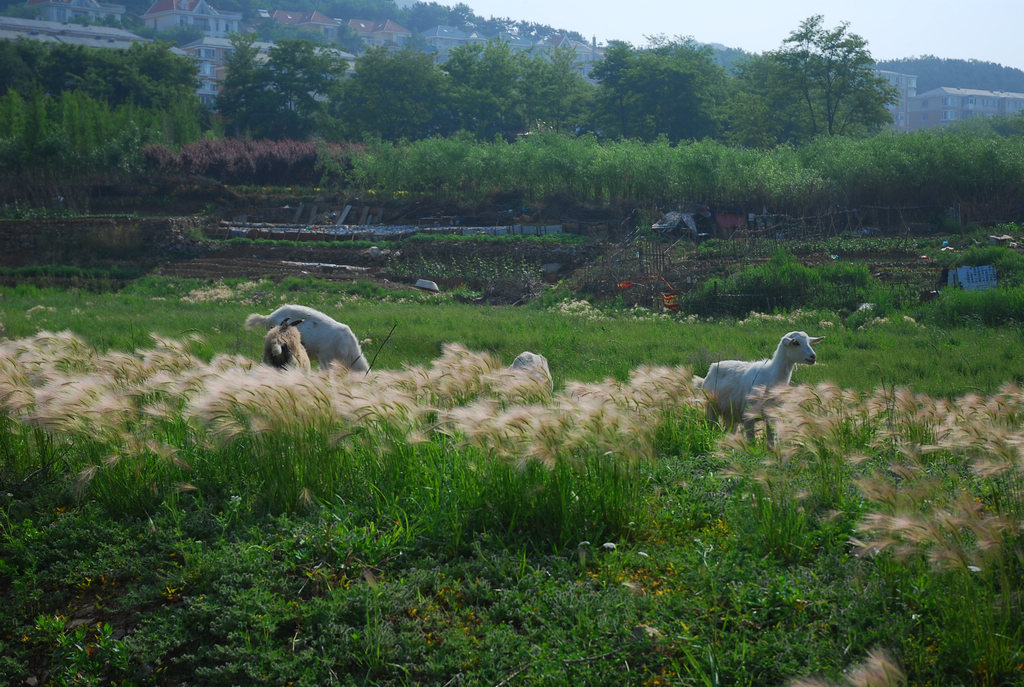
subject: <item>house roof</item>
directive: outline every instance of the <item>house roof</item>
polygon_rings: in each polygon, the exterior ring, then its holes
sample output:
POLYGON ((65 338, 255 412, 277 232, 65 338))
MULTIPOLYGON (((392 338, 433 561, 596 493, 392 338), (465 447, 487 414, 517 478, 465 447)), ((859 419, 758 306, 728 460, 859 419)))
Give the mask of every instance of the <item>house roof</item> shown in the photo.
POLYGON ((96 0, 28 0, 27 4, 41 6, 55 5, 60 6, 62 5, 75 8, 84 8, 88 11, 103 12, 101 13, 121 15, 127 11, 125 5, 111 4, 102 4, 96 0))
POLYGON ((27 38, 44 42, 72 44, 94 47, 125 48, 136 42, 149 42, 148 40, 125 30, 110 27, 18 18, 5 16, 0 16, 0 39, 8 39, 27 38))
POLYGON ((412 34, 409 30, 388 19, 378 24, 377 32, 396 33, 401 33, 412 34))
POLYGON ((409 30, 390 20, 377 21, 358 19, 349 19, 348 26, 358 33, 364 34, 381 33, 399 33, 412 34, 409 30))
POLYGON ((340 22, 324 14, 318 10, 311 12, 303 12, 288 10, 274 10, 272 18, 277 21, 282 23, 297 24, 319 24, 331 26, 339 26, 340 22))
POLYGON ((46 4, 62 4, 80 6, 87 6, 99 8, 100 6, 96 0, 28 0, 27 4, 31 5, 46 4))
POLYGON ((923 93, 918 93, 916 97, 919 98, 934 97, 946 95, 967 96, 993 97, 1012 98, 1024 98, 1024 93, 1003 91, 996 91, 977 89, 970 89, 950 87, 939 87, 923 93))
POLYGON ((455 27, 442 25, 438 25, 423 33, 423 36, 430 38, 467 39, 469 36, 467 33, 455 27))
POLYGON ((229 12, 222 12, 205 2, 205 0, 156 0, 150 8, 142 15, 143 17, 158 14, 177 12, 216 15, 241 17, 241 13, 229 12))
POLYGON ((496 36, 497 39, 508 43, 514 46, 522 48, 529 48, 535 44, 531 39, 511 34, 512 33, 504 32, 496 36))

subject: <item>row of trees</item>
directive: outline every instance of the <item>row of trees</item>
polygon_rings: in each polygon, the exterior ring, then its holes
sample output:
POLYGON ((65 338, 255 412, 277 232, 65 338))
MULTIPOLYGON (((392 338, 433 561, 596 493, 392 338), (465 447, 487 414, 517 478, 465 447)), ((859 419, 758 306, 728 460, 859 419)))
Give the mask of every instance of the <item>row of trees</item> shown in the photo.
POLYGON ((715 62, 713 50, 692 41, 656 39, 645 50, 614 42, 586 79, 578 71, 575 53, 566 48, 537 54, 519 52, 501 41, 457 47, 443 64, 436 64, 429 55, 413 50, 371 50, 357 60, 353 74, 346 76, 347 62, 301 41, 281 41, 262 59, 249 37, 237 36, 219 109, 233 134, 260 137, 304 137, 316 134, 332 140, 377 137, 388 140, 415 139, 467 131, 484 141, 497 136, 509 138, 540 127, 573 133, 592 132, 606 138, 628 137, 648 141, 664 136, 673 142, 711 137, 737 144, 762 146, 805 141, 819 135, 865 135, 878 131, 891 120, 886 107, 896 94, 875 72, 866 42, 843 25, 829 30, 818 15, 805 20, 778 50, 746 59, 733 76, 715 62))
POLYGON ((282 40, 261 56, 251 35, 236 36, 214 122, 205 120, 194 94, 197 67, 158 44, 139 44, 126 51, 96 50, 61 45, 50 48, 31 42, 0 41, 0 94, 15 89, 27 102, 36 94, 54 98, 66 91, 80 92, 114 107, 128 104, 165 111, 187 103, 204 131, 222 125, 228 134, 236 137, 347 140, 411 140, 466 132, 480 140, 512 137, 540 129, 595 134, 602 139, 633 138, 649 142, 664 136, 671 142, 711 137, 732 144, 760 146, 804 142, 818 135, 866 135, 880 130, 890 120, 885 106, 895 98, 890 88, 876 76, 865 41, 843 25, 829 30, 817 16, 806 19, 778 50, 746 59, 732 75, 716 63, 711 49, 687 40, 656 39, 644 50, 621 42, 610 45, 587 79, 579 73, 576 54, 567 48, 539 54, 516 51, 505 41, 459 46, 441 65, 419 50, 369 50, 352 66, 337 53, 303 40, 282 40))
POLYGON ((197 82, 197 68, 192 61, 171 52, 165 44, 138 42, 125 50, 99 49, 64 43, 48 43, 26 40, 0 40, 0 96, 14 90, 27 99, 38 93, 45 96, 58 97, 65 92, 72 91, 89 96, 111 107, 131 104, 143 108, 165 109, 181 103, 190 103, 194 108, 194 117, 200 118, 199 103, 195 93, 197 82))

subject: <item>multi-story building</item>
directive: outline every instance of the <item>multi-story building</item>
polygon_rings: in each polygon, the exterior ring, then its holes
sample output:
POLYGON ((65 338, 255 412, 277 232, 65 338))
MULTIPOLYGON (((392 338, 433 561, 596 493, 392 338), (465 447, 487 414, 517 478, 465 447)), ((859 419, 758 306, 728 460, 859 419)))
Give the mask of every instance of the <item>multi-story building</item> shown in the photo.
POLYGON ((916 96, 917 88, 917 76, 886 70, 876 70, 877 75, 887 80, 898 92, 898 102, 886 106, 893 118, 891 126, 894 130, 904 132, 909 131, 910 115, 910 99, 916 96))
POLYGON ((0 15, 0 40, 12 40, 25 39, 51 43, 59 43, 81 45, 89 47, 124 49, 137 42, 148 42, 144 38, 124 30, 110 27, 72 23, 25 19, 0 15))
POLYGON ((204 0, 157 0, 141 17, 144 23, 157 31, 164 31, 179 27, 196 27, 206 36, 217 37, 227 37, 229 34, 239 32, 242 13, 218 11, 204 0))
POLYGON ((908 131, 912 131, 950 124, 971 119, 1009 115, 1014 115, 1024 112, 1024 93, 945 87, 940 87, 909 98, 909 110, 908 131))
POLYGON ((39 10, 41 19, 57 22, 85 21, 91 23, 106 23, 109 19, 118 24, 122 23, 122 18, 126 11, 125 6, 113 4, 102 4, 94 0, 28 0, 27 4, 39 10))

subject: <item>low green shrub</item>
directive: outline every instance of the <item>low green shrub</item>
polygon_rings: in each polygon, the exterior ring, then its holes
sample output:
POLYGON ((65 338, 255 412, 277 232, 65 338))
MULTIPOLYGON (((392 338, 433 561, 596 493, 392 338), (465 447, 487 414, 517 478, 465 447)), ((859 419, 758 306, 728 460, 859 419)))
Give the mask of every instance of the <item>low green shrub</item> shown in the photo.
POLYGON ((996 288, 980 291, 969 291, 953 288, 943 289, 941 296, 930 308, 927 316, 930 322, 938 326, 945 327, 961 326, 971 323, 992 327, 1024 323, 1024 285, 1008 288, 996 288))

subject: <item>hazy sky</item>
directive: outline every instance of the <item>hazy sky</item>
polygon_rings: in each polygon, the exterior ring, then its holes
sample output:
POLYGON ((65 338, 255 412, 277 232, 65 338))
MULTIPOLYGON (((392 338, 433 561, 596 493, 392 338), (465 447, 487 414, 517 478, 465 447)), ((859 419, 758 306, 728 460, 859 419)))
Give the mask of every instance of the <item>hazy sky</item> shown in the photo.
MULTIPOLYGON (((809 16, 822 14, 829 29, 848 21, 850 31, 866 39, 873 58, 880 60, 927 55, 945 58, 976 59, 1024 69, 1024 0, 849 0, 715 0, 698 2, 674 0, 460 0, 481 17, 506 17, 577 31, 589 40, 595 36, 599 44, 621 39, 639 48, 647 44, 645 36, 663 34, 670 38, 689 36, 702 43, 717 43, 757 53, 775 49, 809 16)), ((439 3, 455 6, 455 0, 439 3)))

